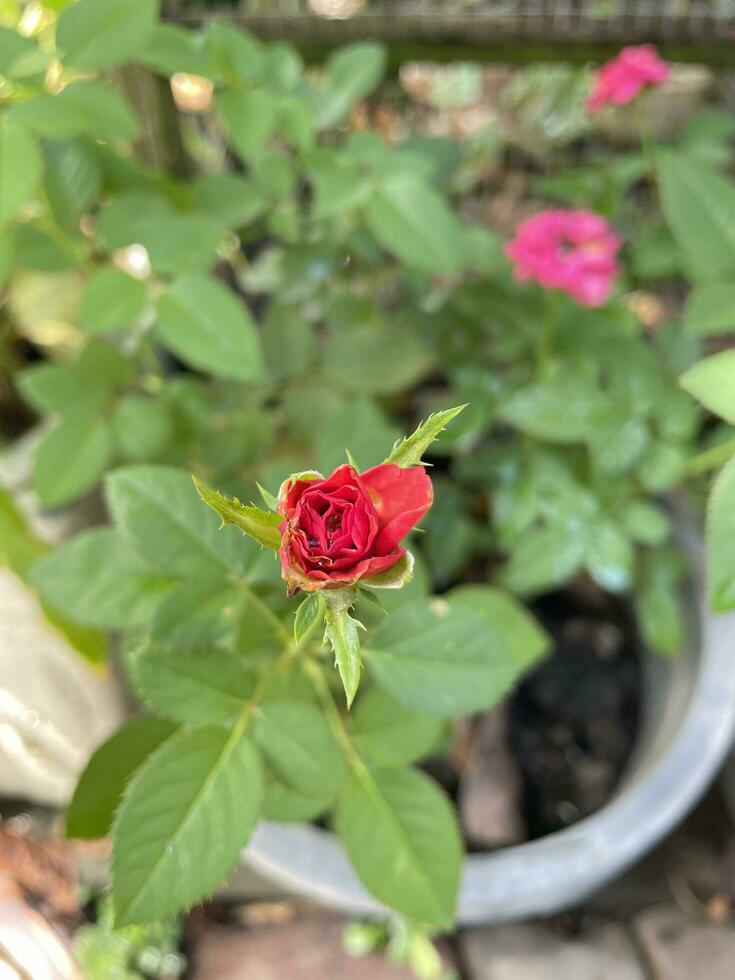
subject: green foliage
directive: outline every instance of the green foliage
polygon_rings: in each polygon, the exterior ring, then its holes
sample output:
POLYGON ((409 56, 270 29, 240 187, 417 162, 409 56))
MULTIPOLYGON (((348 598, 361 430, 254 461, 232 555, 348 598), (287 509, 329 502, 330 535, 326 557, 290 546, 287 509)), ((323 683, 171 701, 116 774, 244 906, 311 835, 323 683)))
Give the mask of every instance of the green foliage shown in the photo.
POLYGON ((394 446, 386 461, 405 468, 415 465, 421 465, 423 455, 451 421, 457 417, 467 406, 461 405, 434 414, 424 421, 411 435, 400 440, 394 446))
POLYGON ((684 154, 671 152, 663 156, 660 165, 660 175, 662 200, 665 216, 673 234, 686 257, 688 266, 696 279, 726 281, 735 271, 735 186, 706 165, 684 154))
POLYGON ((111 528, 99 528, 82 533, 38 563, 33 572, 33 582, 49 602, 81 623, 102 628, 124 628, 146 623, 172 582, 132 549, 119 532, 111 528))
POLYGON ((66 815, 66 835, 70 838, 91 839, 108 836, 111 830, 114 814, 122 798, 127 783, 134 772, 175 730, 175 726, 168 722, 155 718, 143 718, 131 721, 95 751, 80 778, 66 815))
POLYGON ((360 682, 362 666, 360 651, 359 622, 350 615, 350 610, 355 600, 355 589, 337 589, 324 592, 325 610, 324 614, 325 626, 325 637, 330 643, 345 693, 348 708, 352 704, 360 682))
POLYGON ((456 818, 447 798, 427 776, 414 770, 397 768, 355 774, 345 786, 337 803, 336 830, 360 878, 379 899, 407 915, 427 924, 446 927, 452 923, 459 881, 462 848, 456 818))
MULTIPOLYGON (((472 603, 461 599, 457 602, 451 593, 447 597, 413 602, 401 607, 381 623, 366 642, 365 655, 379 684, 393 697, 408 708, 430 715, 453 717, 489 708, 508 692, 518 675, 520 665, 515 663, 503 635, 483 608, 483 594, 479 592, 472 603)), ((489 602, 495 602, 494 595, 490 593, 489 602)))
POLYGON ((733 546, 735 531, 735 511, 732 506, 735 501, 735 460, 730 460, 717 477, 711 492, 708 509, 707 520, 708 563, 707 572, 709 601, 714 611, 726 611, 735 607, 735 552, 733 546))
MULTIPOLYGON (((550 65, 519 72, 505 90, 498 118, 464 140, 404 132, 404 126, 364 129, 361 101, 372 97, 386 69, 386 51, 374 42, 349 45, 308 70, 294 47, 265 43, 217 18, 196 32, 160 20, 157 0, 61 0, 55 30, 44 23, 34 37, 0 27, 0 282, 4 293, 2 367, 31 351, 42 360, 14 373, 12 385, 41 423, 33 480, 42 507, 59 509, 102 487, 113 525, 85 531, 52 552, 30 535, 9 500, 0 494, 0 550, 3 562, 36 588, 52 621, 94 651, 103 639, 66 621, 120 632, 131 685, 157 717, 132 722, 96 752, 81 780, 67 819, 70 835, 114 837, 112 899, 118 924, 165 916, 207 896, 229 870, 259 817, 282 820, 332 819, 361 880, 387 905, 435 928, 452 925, 462 848, 449 803, 427 777, 406 767, 440 750, 449 720, 494 706, 544 655, 550 642, 519 598, 565 587, 574 578, 631 599, 645 643, 671 656, 683 644, 680 562, 662 493, 724 462, 708 510, 708 583, 714 609, 734 606, 732 446, 724 425, 703 454, 695 456, 704 407, 735 425, 731 351, 715 352, 735 324, 735 186, 728 174, 732 120, 706 112, 683 128, 675 147, 655 153, 660 193, 644 193, 651 167, 640 152, 625 152, 566 169, 560 156, 534 184, 533 195, 601 212, 625 241, 617 290, 605 307, 590 310, 513 278, 489 205, 518 152, 542 161, 586 132, 587 72, 550 65), (439 461, 434 504, 401 561, 359 587, 286 598, 276 552, 282 543, 273 491, 292 471, 329 471, 347 460, 363 470, 384 461, 403 467, 426 465, 439 461), (116 72, 131 61, 161 74, 161 93, 175 72, 201 76, 212 84, 212 106, 180 126, 184 152, 166 171, 166 153, 151 166, 140 158, 158 124, 156 104, 134 112, 116 72), (650 290, 668 282, 663 312, 691 278, 682 324, 667 318, 646 329, 650 290)), ((476 65, 436 73, 420 114, 474 107, 481 93, 476 65)))
POLYGON ((221 517, 223 524, 229 524, 239 528, 244 533, 260 544, 278 551, 281 543, 281 535, 279 529, 282 519, 280 515, 252 506, 242 505, 237 499, 231 500, 213 490, 194 477, 194 485, 201 499, 221 517))
POLYGON ((225 728, 205 727, 175 733, 144 762, 127 787, 113 825, 112 893, 116 927, 165 917, 200 900, 212 891, 232 866, 255 826, 262 795, 262 774, 258 757, 244 733, 242 722, 229 731, 225 728))
POLYGON ((108 69, 134 57, 146 44, 153 31, 158 13, 158 0, 128 0, 124 4, 114 0, 79 0, 63 11, 57 23, 56 41, 66 65, 79 70, 108 69))
POLYGON ((735 426, 735 351, 728 350, 699 362, 681 376, 681 386, 711 411, 735 426))
POLYGON ((210 371, 217 376, 242 381, 256 381, 261 379, 263 371, 262 357, 257 336, 246 307, 240 303, 216 280, 194 277, 189 277, 176 282, 159 298, 157 332, 163 343, 185 361, 194 367, 210 371))

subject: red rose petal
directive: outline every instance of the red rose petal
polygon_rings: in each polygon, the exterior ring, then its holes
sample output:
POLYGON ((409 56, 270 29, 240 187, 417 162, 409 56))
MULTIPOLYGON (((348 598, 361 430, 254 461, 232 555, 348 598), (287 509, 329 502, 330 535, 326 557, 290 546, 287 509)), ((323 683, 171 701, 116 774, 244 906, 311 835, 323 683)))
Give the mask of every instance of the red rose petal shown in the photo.
POLYGON ((386 554, 392 551, 425 514, 433 502, 433 490, 431 482, 423 467, 401 468, 394 464, 381 464, 361 474, 360 479, 368 491, 380 521, 380 529, 372 549, 379 554, 386 554))

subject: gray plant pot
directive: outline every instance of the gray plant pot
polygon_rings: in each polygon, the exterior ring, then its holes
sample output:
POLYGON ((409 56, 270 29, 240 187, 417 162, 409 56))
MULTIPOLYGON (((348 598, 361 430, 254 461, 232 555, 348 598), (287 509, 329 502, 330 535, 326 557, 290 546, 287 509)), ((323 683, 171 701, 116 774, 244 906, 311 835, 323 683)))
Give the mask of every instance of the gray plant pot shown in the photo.
MULTIPOLYGON (((732 664, 735 641, 735 614, 711 617, 702 605, 701 545, 691 534, 685 543, 691 555, 692 575, 683 599, 687 607, 688 635, 684 651, 675 659, 647 657, 642 728, 637 746, 616 796, 600 811, 569 828, 536 841, 490 853, 468 855, 464 866, 458 908, 459 925, 499 922, 556 913, 580 902, 641 858, 684 817, 716 775, 735 733, 735 671, 732 664)), ((368 894, 356 877, 339 842, 332 834, 308 825, 264 824, 258 829, 243 859, 251 868, 289 890, 353 915, 382 916, 387 911, 368 894)))

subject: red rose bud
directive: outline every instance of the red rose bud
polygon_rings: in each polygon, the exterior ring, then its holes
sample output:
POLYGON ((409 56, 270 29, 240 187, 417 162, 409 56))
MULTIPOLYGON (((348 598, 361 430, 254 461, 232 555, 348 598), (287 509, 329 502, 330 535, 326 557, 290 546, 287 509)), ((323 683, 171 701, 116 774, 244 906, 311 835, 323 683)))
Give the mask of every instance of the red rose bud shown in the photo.
POLYGON ((399 543, 425 514, 433 502, 432 483, 422 466, 403 468, 391 463, 384 463, 360 474, 350 465, 341 465, 326 479, 315 473, 298 474, 285 481, 279 494, 278 511, 285 518, 279 527, 282 537, 280 552, 283 576, 291 595, 300 589, 307 591, 346 587, 385 572, 399 562, 406 553, 399 543))

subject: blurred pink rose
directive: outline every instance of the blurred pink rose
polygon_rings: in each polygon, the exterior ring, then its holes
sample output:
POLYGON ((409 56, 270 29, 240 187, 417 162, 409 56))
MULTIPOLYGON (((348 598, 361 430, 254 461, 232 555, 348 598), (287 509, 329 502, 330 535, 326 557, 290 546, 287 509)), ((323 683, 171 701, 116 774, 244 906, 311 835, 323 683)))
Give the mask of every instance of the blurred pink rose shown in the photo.
POLYGON ((541 212, 521 223, 514 239, 505 247, 506 254, 515 264, 514 277, 519 281, 534 280, 547 288, 560 290, 567 293, 581 305, 591 307, 602 306, 610 296, 618 270, 617 255, 622 242, 601 216, 582 210, 552 209, 541 212))
POLYGON ((670 76, 670 68, 659 56, 655 48, 651 45, 625 47, 615 58, 602 66, 596 75, 593 89, 587 100, 587 108, 592 112, 599 111, 610 104, 620 106, 630 103, 647 86, 658 86, 670 76))

